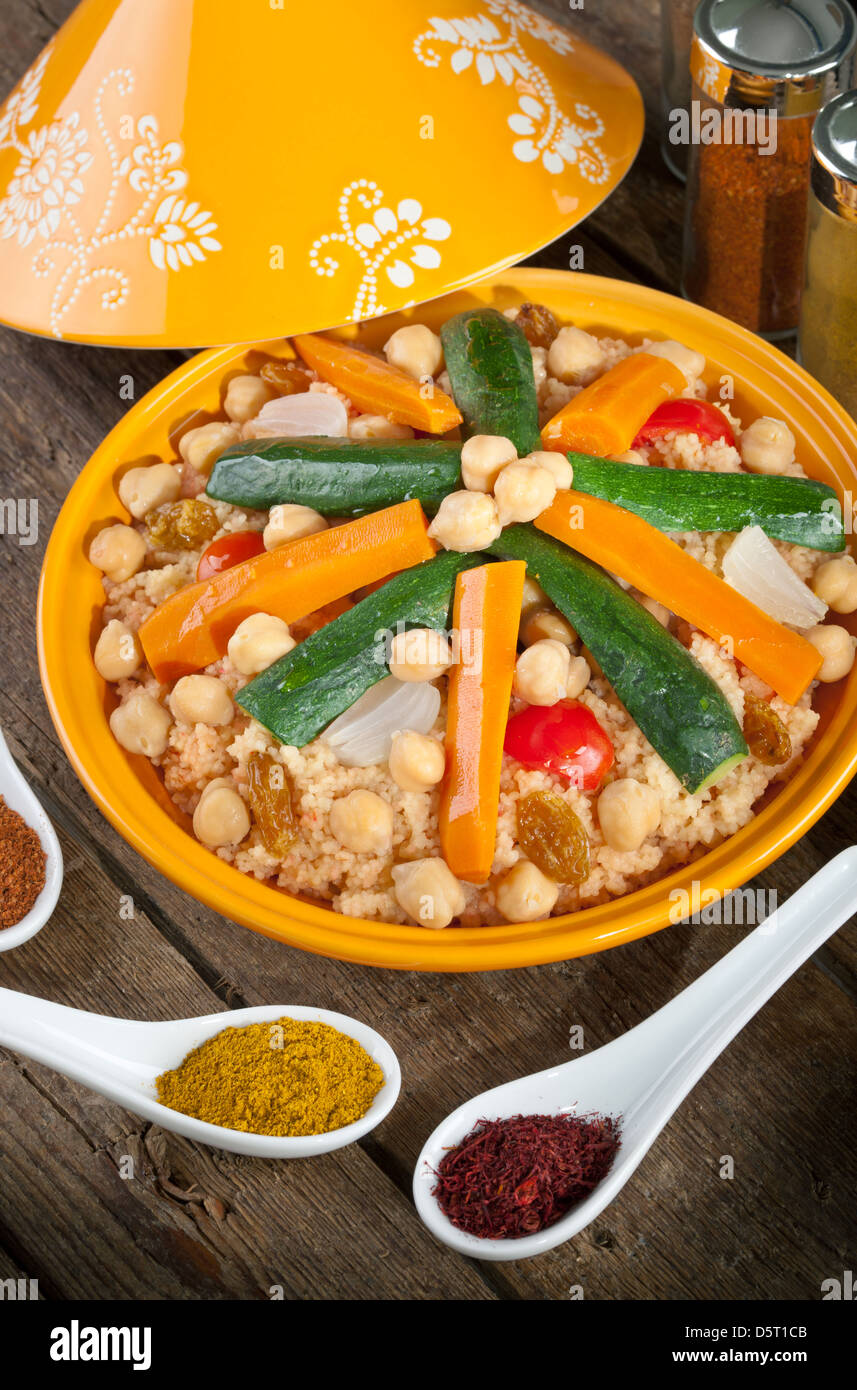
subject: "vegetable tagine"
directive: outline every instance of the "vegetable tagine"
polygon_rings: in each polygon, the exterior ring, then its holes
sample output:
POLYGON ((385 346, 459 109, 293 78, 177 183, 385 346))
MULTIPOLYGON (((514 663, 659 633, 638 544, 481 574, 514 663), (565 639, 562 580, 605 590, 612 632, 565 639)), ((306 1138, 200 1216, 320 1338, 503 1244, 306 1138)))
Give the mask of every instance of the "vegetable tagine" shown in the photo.
POLYGON ((88 556, 102 573, 106 601, 93 662, 116 694, 110 729, 128 754, 149 758, 198 841, 238 870, 351 916, 438 928, 539 920, 621 896, 700 856, 750 822, 761 797, 793 775, 818 724, 813 692, 852 670, 856 642, 842 617, 857 612, 857 571, 834 490, 805 476, 789 424, 769 417, 742 420, 699 349, 672 341, 627 342, 558 323, 547 306, 526 304, 504 311, 479 307, 451 317, 438 333, 416 320, 394 331, 381 352, 323 335, 298 335, 260 368, 224 382, 221 417, 184 431, 175 458, 119 471, 116 498, 125 512, 95 535, 88 556))

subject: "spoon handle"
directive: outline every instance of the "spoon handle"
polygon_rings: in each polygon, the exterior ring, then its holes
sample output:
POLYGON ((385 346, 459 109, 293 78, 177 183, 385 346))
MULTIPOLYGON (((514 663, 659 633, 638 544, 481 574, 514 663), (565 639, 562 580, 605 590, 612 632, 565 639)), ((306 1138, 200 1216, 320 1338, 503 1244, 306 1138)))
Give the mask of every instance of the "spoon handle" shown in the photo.
POLYGON ((140 1043, 155 1026, 93 1014, 5 988, 0 988, 0 1044, 57 1070, 72 1078, 100 1090, 99 1080, 105 1075, 126 1081, 134 1074, 146 1075, 150 1069, 143 1058, 127 1056, 129 1038, 135 1035, 135 1051, 140 1052, 140 1043))
POLYGON ((607 1046, 613 1064, 631 1072, 626 1122, 645 1117, 645 1126, 662 1125, 706 1069, 749 1020, 803 962, 857 910, 857 846, 851 846, 835 857, 712 968, 647 1020, 607 1046))

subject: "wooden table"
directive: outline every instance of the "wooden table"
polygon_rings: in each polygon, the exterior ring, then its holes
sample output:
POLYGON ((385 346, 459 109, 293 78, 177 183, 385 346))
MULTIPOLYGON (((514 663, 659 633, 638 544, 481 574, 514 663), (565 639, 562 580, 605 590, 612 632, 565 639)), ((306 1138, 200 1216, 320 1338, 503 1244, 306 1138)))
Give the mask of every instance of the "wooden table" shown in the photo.
MULTIPOLYGON (((434 1243, 413 1213, 411 1171, 422 1141, 442 1116, 469 1094, 568 1057, 568 1027, 582 1024, 587 1048, 595 1048, 643 1019, 723 955, 743 934, 742 927, 677 927, 617 950, 553 966, 484 975, 436 976, 375 970, 324 960, 275 944, 204 909, 153 871, 112 831, 83 792, 58 745, 41 693, 35 653, 36 590, 43 549, 66 490, 96 444, 124 411, 118 378, 131 372, 138 398, 181 360, 178 353, 98 350, 38 340, 0 329, 0 496, 39 498, 41 537, 31 548, 0 537, 3 617, 0 716, 14 753, 42 798, 62 839, 66 868, 63 897, 51 925, 28 945, 0 957, 0 984, 87 1009, 136 1018, 167 1018, 271 1001, 310 1003, 363 1017, 388 1037, 404 1064, 404 1092, 391 1118, 364 1142, 309 1163, 269 1164, 201 1148, 145 1123, 63 1077, 12 1054, 0 1054, 0 1278, 34 1276, 45 1299, 266 1299, 277 1284, 288 1299, 566 1299, 578 1287, 587 1299, 819 1298, 821 1281, 849 1267, 847 1210, 855 1187, 853 1088, 855 935, 844 930, 785 986, 702 1080, 618 1200, 574 1242, 534 1261, 497 1265, 469 1263, 434 1243), (734 1156, 734 1179, 719 1176, 722 1155, 734 1156)), ((566 267, 570 243, 583 245, 586 270, 676 290, 683 192, 660 163, 657 134, 657 0, 603 0, 573 12, 556 0, 548 8, 628 65, 645 94, 649 120, 643 151, 627 181, 589 221, 536 260, 566 267)), ((0 89, 7 91, 72 8, 72 0, 7 0, 0 11, 0 89)), ((800 844, 755 883, 785 896, 852 838, 856 797, 850 792, 800 844)))

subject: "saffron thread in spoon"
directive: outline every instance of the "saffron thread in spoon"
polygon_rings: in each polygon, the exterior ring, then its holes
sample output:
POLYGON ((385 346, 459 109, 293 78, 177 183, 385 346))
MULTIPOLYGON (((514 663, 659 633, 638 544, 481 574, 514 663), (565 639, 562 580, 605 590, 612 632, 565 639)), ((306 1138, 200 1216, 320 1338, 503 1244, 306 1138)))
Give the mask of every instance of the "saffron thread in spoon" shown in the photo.
POLYGON ((513 1239, 531 1235, 557 1222, 592 1191, 610 1170, 621 1140, 620 1119, 596 1114, 561 1114, 557 1115, 520 1115, 491 1121, 483 1119, 457 1146, 447 1151, 434 1173, 437 1181, 432 1193, 452 1225, 479 1238, 513 1239))

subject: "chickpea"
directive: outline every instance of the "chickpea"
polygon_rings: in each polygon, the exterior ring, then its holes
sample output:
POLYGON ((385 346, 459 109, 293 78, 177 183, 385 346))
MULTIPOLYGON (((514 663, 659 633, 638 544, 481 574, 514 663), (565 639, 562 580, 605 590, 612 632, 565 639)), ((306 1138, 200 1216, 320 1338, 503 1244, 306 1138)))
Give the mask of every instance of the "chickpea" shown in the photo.
POLYGON ((531 345, 530 349, 533 363, 533 368, 534 382, 536 387, 537 393, 541 390, 547 378, 547 361, 548 353, 546 348, 531 345))
POLYGON ((263 531, 263 540, 266 551, 271 551, 288 542, 327 529, 327 522, 322 515, 310 507, 297 504, 281 504, 271 507, 269 515, 269 520, 263 531))
POLYGON ((835 612, 843 614, 854 612, 857 607, 857 564, 851 555, 843 555, 824 562, 816 571, 812 581, 813 592, 835 612))
POLYGON ((550 375, 565 383, 583 383, 593 378, 604 367, 605 355, 596 338, 579 328, 569 326, 560 329, 548 351, 547 364, 550 375))
POLYGON ((173 716, 177 721, 191 726, 200 723, 216 726, 230 724, 234 713, 232 700, 226 687, 217 677, 204 674, 191 674, 178 679, 169 698, 169 703, 173 716))
POLYGON ((487 435, 474 435, 463 444, 461 454, 461 465, 462 479, 467 490, 488 493, 492 491, 499 472, 505 465, 517 459, 517 452, 513 443, 507 437, 487 435))
POLYGON ((640 451, 633 449, 629 449, 613 457, 612 461, 629 464, 637 466, 648 466, 647 461, 640 451))
POLYGON ((815 625, 803 634, 823 657, 823 662, 816 678, 825 683, 835 682, 845 677, 851 670, 854 663, 857 640, 843 627, 833 624, 815 625))
POLYGON ((766 474, 778 474, 788 468, 795 459, 795 437, 785 422, 769 417, 760 417, 749 425, 740 435, 738 446, 742 461, 747 468, 754 472, 766 474))
POLYGON ((443 745, 427 735, 413 731, 399 731, 393 735, 388 767, 392 778, 402 790, 410 792, 425 792, 441 781, 445 770, 445 754, 443 745))
POLYGON ((603 678, 603 670, 600 664, 589 649, 585 645, 581 645, 581 654, 586 661, 590 669, 590 677, 603 678))
POLYGON ((400 328, 391 335, 384 347, 384 352, 388 362, 404 371, 410 376, 418 380, 428 377, 434 377, 440 370, 443 363, 443 350, 440 337, 424 324, 410 324, 400 328))
POLYGON ((133 468, 124 474, 118 485, 118 498, 135 519, 141 520, 157 506, 177 500, 181 491, 181 475, 174 465, 164 462, 146 466, 133 468))
POLYGON ((398 679, 407 682, 421 682, 435 680, 446 672, 452 663, 452 650, 443 634, 430 628, 414 628, 396 635, 392 640, 389 665, 390 673, 398 679))
POLYGON ((193 827, 196 837, 209 848, 215 849, 239 844, 250 831, 250 816, 244 800, 228 779, 220 778, 209 784, 204 790, 193 816, 193 827))
POLYGON ((548 606, 547 608, 532 610, 525 614, 520 628, 520 639, 527 648, 542 640, 547 639, 557 641, 570 648, 577 639, 577 635, 571 624, 556 610, 548 606))
POLYGON ((655 617, 662 627, 669 628, 673 616, 669 609, 663 604, 649 596, 635 593, 634 596, 642 606, 651 614, 655 617))
POLYGON ((693 386, 695 382, 704 372, 706 360, 702 354, 674 340, 667 340, 647 345, 643 350, 647 354, 667 359, 684 374, 688 386, 693 386))
POLYGON ((652 788, 631 778, 620 778, 607 785, 600 794, 597 801, 597 812, 602 833, 607 844, 610 848, 620 852, 630 852, 639 849, 647 837, 655 832, 660 823, 661 809, 659 798, 652 788))
POLYGON ((142 535, 132 527, 120 523, 102 529, 92 541, 89 552, 89 561, 103 572, 110 581, 118 583, 127 580, 137 573, 141 567, 146 551, 146 543, 142 535))
POLYGON ((546 593, 538 583, 527 574, 524 580, 521 608, 522 614, 533 607, 547 607, 551 605, 546 593))
POLYGON ((553 475, 557 489, 567 489, 572 487, 573 481, 573 468, 566 455, 558 451, 544 451, 540 450, 530 453, 520 461, 533 467, 545 468, 553 475))
POLYGON ((490 495, 471 491, 460 491, 448 495, 444 498, 428 532, 444 549, 461 553, 479 551, 492 544, 499 536, 502 528, 499 521, 496 502, 490 495))
POLYGON ((256 613, 243 620, 236 629, 228 643, 227 654, 233 665, 243 675, 252 676, 260 673, 294 648, 296 644, 290 633, 287 625, 278 617, 264 613, 256 613))
POLYGON ((463 888, 442 858, 426 858, 393 866, 392 873, 395 885, 395 896, 398 903, 418 925, 433 929, 442 929, 464 910, 466 898, 463 888))
POLYGON ((241 439, 241 431, 238 425, 230 422, 215 421, 191 429, 184 434, 179 443, 179 452, 186 463, 197 472, 207 477, 220 454, 241 439))
POLYGON ((570 669, 569 648, 561 642, 550 639, 541 639, 526 649, 517 659, 514 681, 515 694, 529 705, 550 706, 565 698, 570 669))
POLYGON ((257 416, 263 407, 273 396, 272 389, 257 375, 240 375, 233 378, 228 384, 224 400, 224 411, 232 421, 243 424, 257 416))
POLYGON ((409 439, 414 437, 414 431, 410 426, 397 423, 381 415, 362 415, 349 422, 348 431, 350 439, 370 439, 377 438, 400 439, 409 439))
POLYGON ((167 748, 169 730, 172 722, 169 712, 147 691, 138 689, 113 711, 109 720, 111 730, 118 743, 129 752, 144 755, 150 758, 161 756, 167 748))
POLYGON ((117 619, 113 619, 104 628, 99 636, 94 653, 94 663, 97 671, 106 681, 117 681, 129 677, 137 670, 142 659, 142 651, 136 634, 124 623, 117 619))
POLYGON ((555 497, 557 485, 553 472, 545 468, 530 465, 522 461, 506 465, 496 479, 494 491, 501 526, 531 521, 549 506, 555 497))
POLYGON ((534 863, 521 859, 511 868, 498 883, 496 890, 496 905, 501 914, 510 922, 521 922, 537 920, 549 916, 557 901, 559 886, 540 871, 534 863))
POLYGON ((367 853, 377 855, 387 855, 392 850, 393 814, 391 807, 377 794, 369 790, 357 789, 334 801, 331 808, 329 820, 331 833, 347 849, 355 853, 367 853))
POLYGON ((573 656, 570 661, 569 675, 566 687, 566 699, 576 699, 587 687, 591 678, 591 672, 589 664, 583 656, 573 656))

